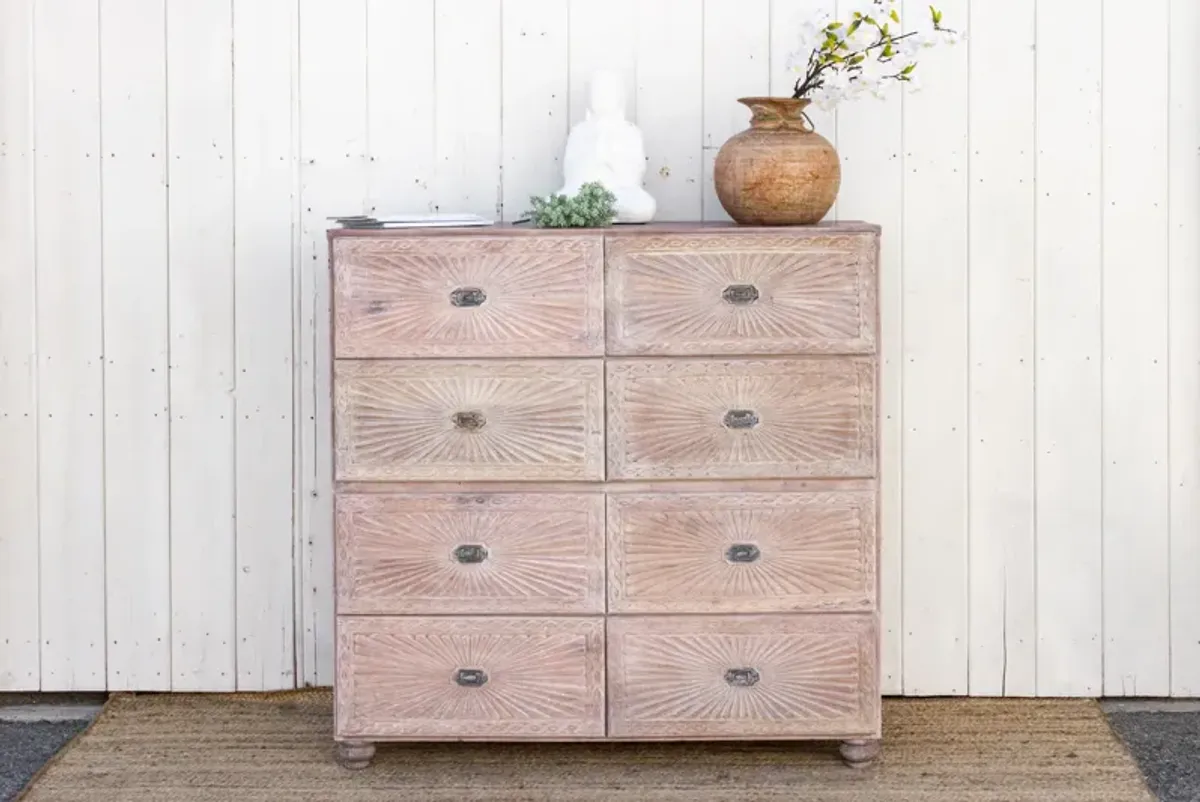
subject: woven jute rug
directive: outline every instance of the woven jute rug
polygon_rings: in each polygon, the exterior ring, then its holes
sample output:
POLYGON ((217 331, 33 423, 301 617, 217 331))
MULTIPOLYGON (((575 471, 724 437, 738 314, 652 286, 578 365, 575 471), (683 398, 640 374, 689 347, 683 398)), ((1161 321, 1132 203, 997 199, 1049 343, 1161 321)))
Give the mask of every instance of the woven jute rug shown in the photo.
POLYGON ((1133 761, 1110 730, 1097 704, 1086 701, 1035 700, 889 700, 884 709, 885 737, 883 756, 877 765, 857 772, 842 765, 832 744, 508 744, 382 745, 369 769, 351 773, 335 764, 331 743, 331 696, 328 690, 252 696, 142 695, 113 697, 96 721, 35 778, 21 802, 257 802, 266 800, 352 802, 674 802, 837 800, 841 802, 1055 802, 1153 802, 1133 761))

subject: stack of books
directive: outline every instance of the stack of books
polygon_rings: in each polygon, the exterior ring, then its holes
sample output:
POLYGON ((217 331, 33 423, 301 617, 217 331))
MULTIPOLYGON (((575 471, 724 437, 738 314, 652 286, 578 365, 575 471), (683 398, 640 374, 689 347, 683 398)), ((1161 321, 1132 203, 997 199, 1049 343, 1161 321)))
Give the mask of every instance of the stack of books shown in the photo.
POLYGON ((375 216, 358 215, 327 218, 342 228, 366 229, 413 228, 436 227, 476 227, 493 225, 494 221, 472 214, 427 214, 423 215, 394 215, 374 217, 375 216))

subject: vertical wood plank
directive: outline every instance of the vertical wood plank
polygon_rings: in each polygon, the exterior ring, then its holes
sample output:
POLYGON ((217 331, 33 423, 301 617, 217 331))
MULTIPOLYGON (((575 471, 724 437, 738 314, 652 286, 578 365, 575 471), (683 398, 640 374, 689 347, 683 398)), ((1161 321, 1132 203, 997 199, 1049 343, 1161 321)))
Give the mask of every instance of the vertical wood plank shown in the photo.
POLYGON ((42 691, 97 690, 105 688, 104 489, 104 421, 100 156, 99 17, 98 0, 43 0, 35 5, 35 76, 37 165, 36 214, 39 423, 40 586, 42 691))
POLYGON ((638 38, 636 63, 637 85, 636 118, 644 137, 647 162, 645 187, 657 202, 656 220, 696 220, 702 217, 703 169, 703 58, 704 44, 703 15, 694 0, 658 0, 653 3, 642 3, 639 9, 638 38))
MULTIPOLYGON (((902 384, 903 380, 903 217, 904 181, 902 91, 894 86, 882 101, 867 96, 838 109, 837 128, 838 149, 844 165, 838 203, 841 218, 870 221, 882 227, 880 263, 881 349, 881 472, 880 477, 882 545, 881 564, 881 609, 884 627, 882 638, 882 692, 893 696, 903 693, 903 594, 902 463, 900 446, 903 433, 902 384)), ((850 0, 843 0, 838 7, 843 20, 855 4, 850 0)))
POLYGON ((715 158, 723 144, 732 136, 749 127, 750 113, 748 108, 737 102, 738 98, 768 94, 770 90, 770 0, 705 0, 703 8, 703 142, 704 152, 701 215, 704 220, 729 220, 717 197, 714 184, 715 158))
POLYGON ((530 208, 531 195, 544 196, 557 191, 563 184, 561 161, 569 128, 568 5, 560 0, 506 0, 503 7, 502 125, 503 167, 503 215, 506 220, 520 219, 530 208))
POLYGON ((1166 46, 1151 48, 1139 58, 1138 70, 1128 70, 1128 39, 1130 30, 1170 31, 1169 0, 1149 0, 1135 4, 1114 0, 1103 1, 1103 349, 1103 550, 1104 693, 1109 696, 1166 695, 1170 693, 1169 398, 1169 325, 1165 312, 1169 307, 1168 199, 1169 152, 1169 60, 1166 46), (1136 124, 1131 125, 1129 98, 1137 97, 1136 124))
POLYGON ((1200 303, 1200 188, 1200 5, 1188 0, 1172 0, 1170 7, 1170 111, 1169 243, 1170 325, 1170 538, 1171 694, 1188 698, 1200 695, 1200 584, 1197 580, 1197 568, 1200 564, 1200 303))
POLYGON ((367 126, 369 211, 377 214, 432 213, 435 161, 434 28, 434 0, 411 0, 401 3, 390 0, 367 0, 367 126))
POLYGON ((171 475, 172 689, 177 690, 234 690, 236 686, 236 591, 235 472, 234 205, 232 127, 232 21, 230 4, 196 3, 189 0, 167 0, 168 117, 171 475))
POLYGON ((499 220, 502 216, 501 135, 501 0, 459 0, 453 3, 441 2, 435 4, 436 180, 434 195, 436 208, 444 213, 472 213, 499 220))
POLYGON ((1033 696, 1036 692, 1036 655, 1034 490, 1034 279, 1036 267, 1036 0, 1010 0, 1002 5, 978 1, 971 4, 970 108, 969 287, 969 556, 970 620, 969 693, 974 696, 1033 696))
MULTIPOLYGON (((968 368, 967 339, 968 185, 968 43, 924 51, 920 67, 925 77, 922 91, 905 95, 903 113, 905 161, 903 254, 904 356, 902 461, 903 465, 904 657, 904 693, 914 695, 959 695, 967 693, 968 655, 967 438, 968 368)), ((967 0, 954 0, 941 5, 947 24, 970 28, 967 0)), ((928 12, 925 2, 904 0, 902 15, 914 20, 928 12)))
POLYGON ((569 8, 569 94, 570 120, 573 124, 583 119, 588 108, 590 79, 594 71, 601 69, 615 71, 625 77, 627 118, 635 123, 638 106, 636 72, 638 30, 638 0, 607 0, 603 3, 592 0, 568 0, 569 8))
POLYGON ((295 664, 292 502, 293 414, 293 154, 292 145, 293 52, 297 34, 296 3, 292 0, 233 0, 234 200, 234 323, 236 355, 236 585, 237 689, 244 692, 295 687, 295 664))
POLYGON ((326 216, 362 213, 365 208, 367 188, 366 154, 367 122, 367 8, 365 0, 300 0, 300 43, 301 249, 298 340, 299 366, 299 511, 302 543, 301 602, 303 677, 308 684, 327 685, 333 682, 334 604, 333 600, 332 487, 329 286, 326 216))
POLYGON ((104 476, 106 551, 107 686, 109 690, 169 690, 171 686, 170 435, 168 373, 168 288, 165 0, 102 0, 100 7, 100 49, 102 169, 105 438, 104 476))
MULTIPOLYGON (((770 56, 771 63, 770 92, 772 96, 790 97, 797 79, 802 75, 790 66, 797 54, 807 59, 807 52, 799 53, 801 42, 800 38, 802 25, 809 20, 820 21, 823 15, 834 18, 838 12, 837 0, 771 0, 771 33, 770 56)), ((836 148, 838 144, 837 110, 822 109, 814 104, 807 112, 818 134, 826 138, 836 148)), ((836 202, 825 219, 838 219, 840 212, 836 202)))
POLYGON ((0 691, 37 691, 40 681, 39 612, 38 442, 34 182, 35 173, 34 122, 33 4, 28 2, 0 3, 0 147, 0 253, 5 254, 5 269, 0 270, 0 444, 0 520, 5 522, 0 528, 0 691))
POLYGON ((1082 14, 1071 4, 1041 2, 1037 8, 1037 158, 1036 383, 1037 693, 1042 696, 1095 696, 1102 693, 1101 418, 1101 49, 1098 45, 1076 48, 1044 46, 1060 40, 1064 30, 1071 30, 1079 42, 1099 43, 1102 23, 1098 14, 1082 14))

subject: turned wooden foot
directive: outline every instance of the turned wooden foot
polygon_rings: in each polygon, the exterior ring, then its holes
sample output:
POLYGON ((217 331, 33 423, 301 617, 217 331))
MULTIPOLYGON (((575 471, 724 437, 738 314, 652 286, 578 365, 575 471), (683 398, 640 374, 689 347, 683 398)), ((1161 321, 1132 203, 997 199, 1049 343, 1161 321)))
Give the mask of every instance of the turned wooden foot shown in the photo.
POLYGON ((840 746, 840 752, 843 759, 848 766, 855 768, 860 768, 868 766, 878 757, 881 748, 880 741, 876 739, 870 740, 847 740, 842 742, 840 746))
POLYGON ((337 759, 343 768, 354 770, 359 770, 367 768, 375 754, 376 748, 373 743, 361 741, 342 741, 336 743, 336 751, 337 759))

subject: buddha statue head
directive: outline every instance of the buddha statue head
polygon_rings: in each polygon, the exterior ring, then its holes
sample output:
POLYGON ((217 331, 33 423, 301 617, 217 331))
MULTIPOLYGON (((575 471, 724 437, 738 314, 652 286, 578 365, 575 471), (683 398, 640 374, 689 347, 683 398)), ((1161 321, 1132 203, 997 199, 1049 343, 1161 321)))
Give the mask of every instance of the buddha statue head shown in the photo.
POLYGON ((620 74, 609 70, 599 70, 593 74, 590 85, 588 116, 592 117, 609 118, 614 117, 624 119, 626 114, 626 105, 624 81, 620 74))

